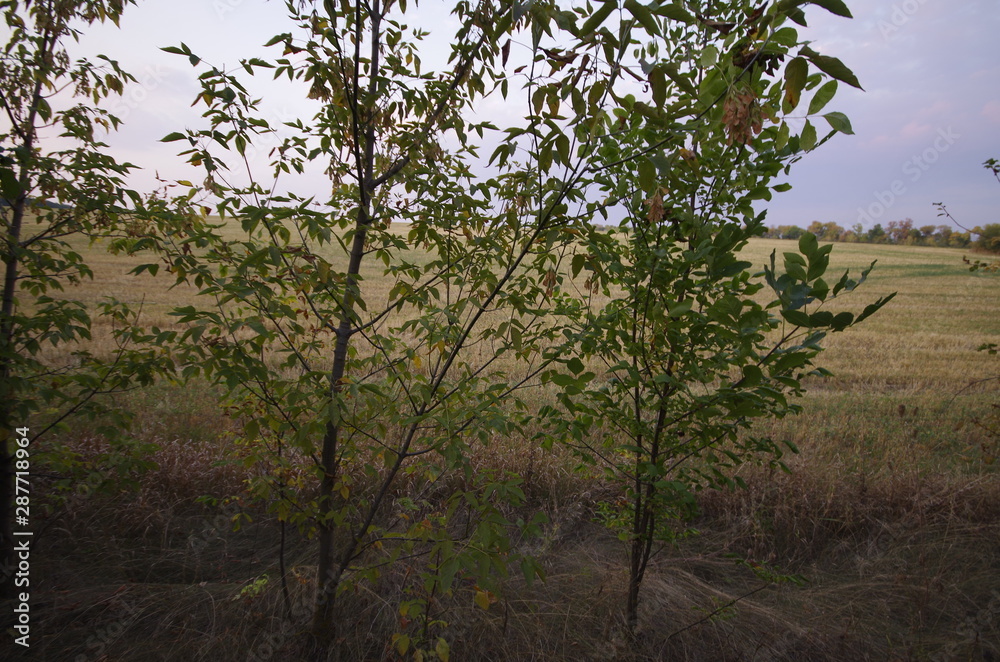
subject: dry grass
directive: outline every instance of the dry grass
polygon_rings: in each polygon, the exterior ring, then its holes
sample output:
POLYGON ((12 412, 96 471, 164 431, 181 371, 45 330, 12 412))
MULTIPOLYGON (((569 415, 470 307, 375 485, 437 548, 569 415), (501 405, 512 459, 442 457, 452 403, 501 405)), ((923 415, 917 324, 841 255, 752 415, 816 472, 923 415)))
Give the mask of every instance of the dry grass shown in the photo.
MULTIPOLYGON (((625 547, 593 521, 596 505, 613 496, 601 480, 576 474, 570 457, 535 450, 523 439, 499 438, 475 457, 476 469, 515 472, 524 477, 528 503, 518 515, 544 510, 551 519, 541 539, 524 541, 523 549, 537 554, 549 579, 531 586, 511 576, 500 600, 486 612, 473 605, 471 587, 463 585, 435 605, 455 660, 1000 660, 1000 584, 1000 484, 988 436, 968 422, 997 399, 997 382, 971 383, 998 375, 997 362, 974 349, 1000 336, 1000 279, 969 273, 954 250, 841 244, 834 249, 831 270, 858 269, 878 258, 880 267, 846 305, 856 310, 876 297, 896 290, 897 298, 863 326, 831 339, 821 361, 836 377, 812 381, 801 417, 763 422, 759 431, 798 445, 791 476, 755 468, 744 469, 748 490, 703 493, 697 535, 661 551, 645 581, 640 629, 634 641, 622 635, 625 547), (809 581, 769 585, 728 554, 809 581)), ((160 386, 127 396, 138 413, 135 435, 158 445, 156 469, 140 477, 136 491, 72 497, 42 518, 33 557, 33 657, 46 660, 192 660, 301 659, 314 564, 312 542, 294 539, 288 546, 293 615, 286 614, 277 573, 278 526, 259 504, 221 510, 197 503, 199 495, 240 495, 250 470, 230 462, 227 433, 232 429, 207 388, 193 393, 160 386), (240 591, 266 572, 271 580, 257 597, 240 591), (235 532, 229 524, 238 511, 254 519, 235 532)), ((387 641, 400 627, 396 606, 403 596, 405 568, 385 574, 378 584, 345 597, 341 619, 341 660, 394 660, 398 657, 387 641)), ((79 289, 80 297, 94 302, 106 293, 143 303, 147 324, 169 325, 168 308, 186 303, 191 293, 162 281, 124 275, 138 262, 94 252, 96 280, 79 289)), ((60 439, 87 461, 105 450, 93 429, 81 423, 60 439)), ((747 254, 761 266, 772 249, 791 250, 789 241, 753 241, 747 254)), ((47 482, 37 484, 36 499, 43 500, 47 482)))

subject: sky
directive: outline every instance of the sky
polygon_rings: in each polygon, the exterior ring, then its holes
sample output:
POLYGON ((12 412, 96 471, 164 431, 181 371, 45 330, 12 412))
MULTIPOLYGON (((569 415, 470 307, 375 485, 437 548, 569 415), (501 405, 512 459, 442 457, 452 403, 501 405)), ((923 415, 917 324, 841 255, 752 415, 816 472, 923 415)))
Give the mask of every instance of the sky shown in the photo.
MULTIPOLYGON (((1000 222, 1000 183, 981 165, 988 157, 1000 158, 1000 59, 995 54, 995 35, 1000 34, 1000 4, 993 0, 847 0, 855 19, 838 17, 816 6, 805 7, 810 26, 799 33, 816 51, 839 58, 859 76, 864 92, 842 84, 838 95, 825 110, 844 111, 852 120, 855 136, 839 135, 796 164, 788 180, 793 190, 776 195, 767 208, 769 225, 796 224, 804 227, 814 220, 867 227, 910 217, 916 226, 943 224, 933 204, 941 201, 964 227, 1000 222)), ((124 121, 123 131, 107 140, 119 156, 145 168, 132 182, 141 189, 155 185, 155 175, 196 180, 201 177, 175 156, 179 143, 156 143, 166 133, 204 125, 192 103, 198 91, 197 71, 182 57, 163 53, 159 48, 184 42, 207 62, 234 68, 240 58, 264 54, 260 46, 275 34, 291 29, 284 20, 284 2, 253 0, 140 0, 138 6, 127 8, 119 30, 109 26, 88 31, 79 47, 83 53, 104 53, 118 60, 139 79, 112 108, 124 121)), ((289 86, 277 86, 266 94, 264 114, 273 121, 310 116, 316 110, 289 86)), ((426 1, 418 5, 435 26, 452 21, 447 2, 426 1)), ((265 164, 266 143, 259 158, 265 164)))
POLYGON ((944 202, 955 219, 965 227, 1000 222, 1000 183, 981 165, 987 158, 1000 158, 1000 62, 994 41, 1000 32, 1000 4, 993 0, 900 0, 895 2, 847 0, 855 18, 846 20, 813 7, 807 8, 810 26, 804 37, 814 40, 814 50, 837 57, 855 71, 865 92, 843 85, 827 109, 843 111, 851 118, 855 136, 838 136, 796 164, 789 179, 794 189, 775 197, 768 212, 768 223, 807 225, 813 220, 834 221, 847 228, 860 221, 865 227, 912 217, 915 227, 948 223, 938 218, 934 203, 944 202))

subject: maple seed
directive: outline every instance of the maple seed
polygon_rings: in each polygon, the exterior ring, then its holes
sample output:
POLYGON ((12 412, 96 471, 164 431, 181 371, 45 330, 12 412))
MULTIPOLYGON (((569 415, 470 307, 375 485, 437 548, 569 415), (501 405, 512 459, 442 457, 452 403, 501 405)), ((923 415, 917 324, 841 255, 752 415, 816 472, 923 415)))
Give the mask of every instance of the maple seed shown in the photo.
POLYGON ((762 129, 762 112, 756 96, 753 91, 746 87, 742 87, 733 90, 725 101, 722 121, 727 133, 727 144, 732 144, 734 141, 741 144, 748 144, 762 129))

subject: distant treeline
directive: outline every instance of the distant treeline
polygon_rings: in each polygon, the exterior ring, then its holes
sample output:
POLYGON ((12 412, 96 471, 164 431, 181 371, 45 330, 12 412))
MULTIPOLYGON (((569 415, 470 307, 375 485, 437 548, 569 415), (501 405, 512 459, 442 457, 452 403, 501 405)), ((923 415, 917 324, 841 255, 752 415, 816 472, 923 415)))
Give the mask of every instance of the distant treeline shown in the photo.
POLYGON ((790 225, 783 225, 767 229, 765 237, 781 239, 797 239, 807 232, 814 234, 820 241, 949 247, 960 248, 974 248, 1000 254, 1000 224, 990 224, 975 228, 970 232, 957 231, 952 227, 945 225, 930 225, 915 227, 913 220, 908 219, 889 222, 885 228, 880 223, 867 230, 859 223, 848 229, 833 222, 822 223, 814 220, 807 228, 790 225))

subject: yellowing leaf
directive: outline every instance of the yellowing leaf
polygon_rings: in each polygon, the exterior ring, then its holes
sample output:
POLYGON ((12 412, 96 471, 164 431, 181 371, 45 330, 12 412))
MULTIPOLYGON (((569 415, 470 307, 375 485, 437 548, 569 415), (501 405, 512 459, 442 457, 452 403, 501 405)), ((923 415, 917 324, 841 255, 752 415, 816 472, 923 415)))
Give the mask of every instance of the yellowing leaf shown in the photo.
POLYGON ((405 655, 409 648, 410 642, 410 636, 400 634, 396 633, 392 638, 396 648, 400 655, 405 655))
POLYGON ((484 610, 488 610, 491 602, 490 599, 489 592, 480 590, 476 590, 475 594, 474 599, 475 604, 484 610))
POLYGON ((786 68, 784 77, 785 81, 785 101, 787 102, 789 109, 794 109, 799 103, 801 92, 805 85, 808 75, 808 62, 803 57, 796 57, 790 62, 786 68))
POLYGON ((450 648, 447 642, 443 638, 439 638, 435 646, 435 652, 440 660, 443 662, 449 662, 450 656, 450 648))

